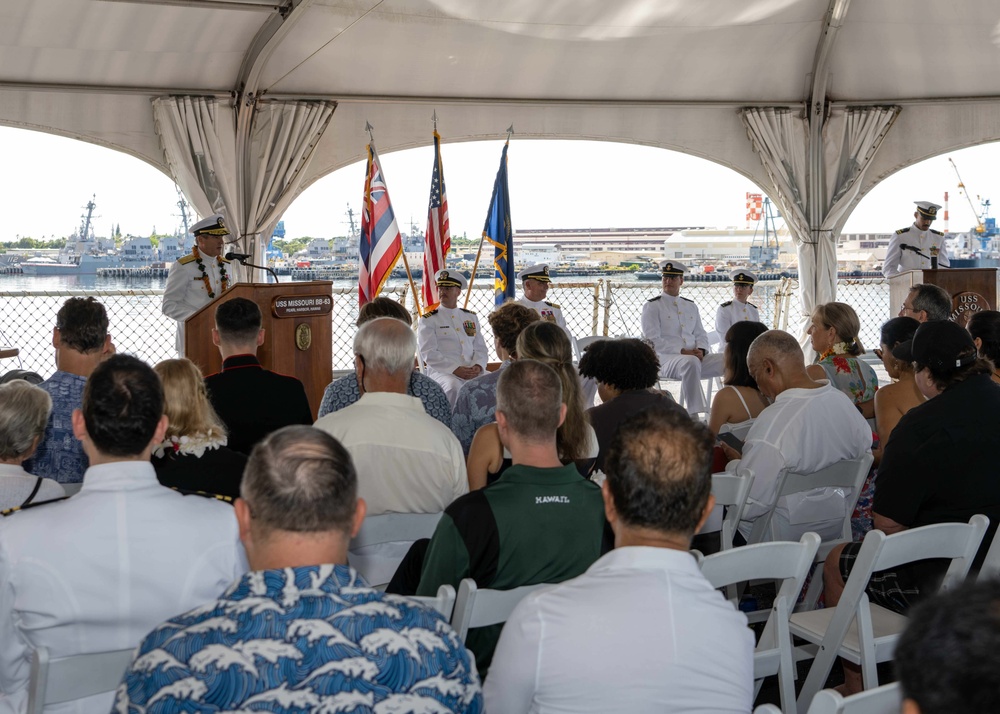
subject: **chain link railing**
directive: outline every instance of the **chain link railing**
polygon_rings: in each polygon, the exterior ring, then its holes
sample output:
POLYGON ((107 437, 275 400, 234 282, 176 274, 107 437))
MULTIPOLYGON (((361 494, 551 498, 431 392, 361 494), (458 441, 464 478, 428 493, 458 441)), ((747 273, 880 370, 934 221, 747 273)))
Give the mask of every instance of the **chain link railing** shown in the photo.
MULTIPOLYGON (((112 337, 119 351, 133 354, 151 363, 175 356, 174 344, 175 322, 161 314, 162 290, 61 290, 1 292, 0 341, 20 349, 20 367, 48 376, 55 370, 51 337, 57 312, 67 297, 93 296, 104 304, 108 312, 112 337)), ((640 336, 640 314, 645 301, 662 292, 658 282, 623 282, 602 280, 592 282, 553 283, 547 298, 561 307, 571 332, 578 338, 591 335, 640 336)), ((888 283, 881 279, 839 280, 838 299, 855 307, 862 324, 861 340, 869 349, 877 345, 880 326, 890 316, 888 283)), ((756 284, 751 300, 759 309, 763 324, 795 332, 798 328, 797 301, 798 281, 788 279, 756 284)), ((335 371, 351 370, 353 362, 352 346, 358 311, 356 287, 334 287, 332 362, 335 371)), ((712 332, 717 306, 732 298, 732 284, 727 282, 701 283, 687 282, 681 293, 698 305, 706 331, 712 332)), ((486 316, 494 309, 493 292, 489 286, 473 286, 467 308, 478 314, 492 361, 496 359, 492 331, 486 316)), ((382 294, 400 302, 412 313, 416 313, 412 292, 406 287, 386 288, 382 294)), ((10 360, 0 371, 14 368, 10 360)))

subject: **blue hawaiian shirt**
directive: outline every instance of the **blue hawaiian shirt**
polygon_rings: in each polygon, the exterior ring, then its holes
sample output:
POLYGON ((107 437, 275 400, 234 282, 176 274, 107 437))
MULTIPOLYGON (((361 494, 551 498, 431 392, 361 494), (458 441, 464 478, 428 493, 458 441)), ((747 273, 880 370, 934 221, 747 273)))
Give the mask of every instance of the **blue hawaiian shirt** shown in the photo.
MULTIPOLYGON (((410 379, 407 394, 419 398, 423 404, 426 413, 451 428, 451 408, 443 389, 433 379, 419 372, 413 372, 410 379)), ((349 374, 332 382, 326 389, 319 409, 318 418, 352 405, 360 399, 356 374, 349 374)))
POLYGON ((86 378, 63 371, 56 371, 50 378, 37 385, 48 392, 52 400, 52 410, 41 442, 32 458, 24 463, 25 470, 37 476, 51 478, 61 483, 80 483, 89 464, 89 460, 84 451, 81 442, 74 436, 72 424, 72 412, 81 407, 86 378))
POLYGON ((115 711, 151 714, 245 710, 276 712, 449 712, 479 714, 483 709, 480 680, 467 650, 454 631, 437 612, 405 597, 385 594, 368 587, 356 571, 345 565, 325 565, 248 572, 216 601, 165 622, 146 636, 116 693, 115 711))
POLYGON ((465 383, 459 392, 453 412, 450 427, 462 446, 467 457, 475 434, 480 427, 495 422, 496 394, 497 384, 502 370, 510 364, 510 360, 505 360, 496 371, 483 374, 465 383))

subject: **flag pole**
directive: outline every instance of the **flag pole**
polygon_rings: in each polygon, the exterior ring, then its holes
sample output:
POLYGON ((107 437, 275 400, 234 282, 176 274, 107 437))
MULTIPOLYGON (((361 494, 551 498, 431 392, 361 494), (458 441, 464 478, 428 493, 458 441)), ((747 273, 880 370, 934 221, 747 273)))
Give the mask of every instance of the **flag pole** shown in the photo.
POLYGON ((420 296, 415 286, 405 253, 405 246, 401 252, 401 253, 410 288, 413 293, 414 300, 414 304, 417 310, 417 315, 422 315, 423 311, 420 304, 420 296))
MULTIPOLYGON (((467 308, 470 299, 473 282, 476 276, 483 246, 486 236, 485 229, 481 235, 480 242, 475 261, 472 273, 470 276, 467 291, 465 298, 463 307, 467 308)), ((514 131, 513 123, 507 129, 506 143, 508 143, 514 131)), ((513 254, 509 257, 513 261, 513 254)))

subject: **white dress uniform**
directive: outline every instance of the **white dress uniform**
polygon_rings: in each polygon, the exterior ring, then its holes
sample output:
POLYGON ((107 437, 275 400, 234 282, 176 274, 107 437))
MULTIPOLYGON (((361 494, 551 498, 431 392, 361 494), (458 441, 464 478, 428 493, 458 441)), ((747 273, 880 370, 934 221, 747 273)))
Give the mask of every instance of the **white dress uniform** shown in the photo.
POLYGON ((643 336, 652 343, 660 361, 662 377, 681 381, 682 396, 686 409, 692 414, 706 412, 707 406, 701 384, 701 378, 721 376, 724 368, 723 354, 710 354, 710 346, 695 302, 681 296, 673 297, 664 293, 647 301, 642 309, 641 326, 643 336), (702 349, 706 352, 703 359, 690 355, 679 354, 682 349, 702 349))
POLYGON ((453 409, 459 392, 466 381, 453 374, 457 367, 478 365, 485 371, 488 353, 477 315, 472 311, 462 308, 447 308, 442 306, 420 318, 417 333, 418 345, 421 356, 427 367, 427 374, 442 386, 453 409))
POLYGON ((735 299, 721 304, 717 310, 715 321, 715 331, 719 334, 720 338, 724 343, 726 333, 733 324, 740 321, 750 321, 759 322, 759 313, 757 308, 749 303, 742 303, 735 299))
POLYGON ((931 229, 920 231, 914 223, 908 227, 899 230, 892 236, 883 265, 883 273, 887 278, 909 270, 922 270, 931 269, 930 250, 932 246, 938 247, 938 266, 947 267, 950 263, 945 244, 946 236, 941 232, 931 229), (917 248, 927 259, 910 250, 901 249, 903 244, 917 248))
MULTIPOLYGON (((183 321, 199 309, 212 301, 194 254, 189 254, 174 263, 170 268, 163 296, 162 309, 163 314, 178 321, 175 345, 180 356, 184 355, 183 332, 183 321)), ((201 258, 211 287, 211 291, 217 297, 222 294, 222 268, 226 271, 227 283, 231 286, 234 281, 229 262, 220 256, 216 259, 201 258)))

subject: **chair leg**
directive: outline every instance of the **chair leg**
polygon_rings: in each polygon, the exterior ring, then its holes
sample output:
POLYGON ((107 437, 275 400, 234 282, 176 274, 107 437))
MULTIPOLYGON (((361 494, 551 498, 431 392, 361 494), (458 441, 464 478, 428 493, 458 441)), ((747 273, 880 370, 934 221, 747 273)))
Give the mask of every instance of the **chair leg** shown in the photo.
POLYGON ((824 642, 820 647, 818 651, 804 683, 800 691, 797 703, 798 710, 804 712, 808 711, 811 701, 819 691, 823 689, 837 657, 837 650, 824 642))

